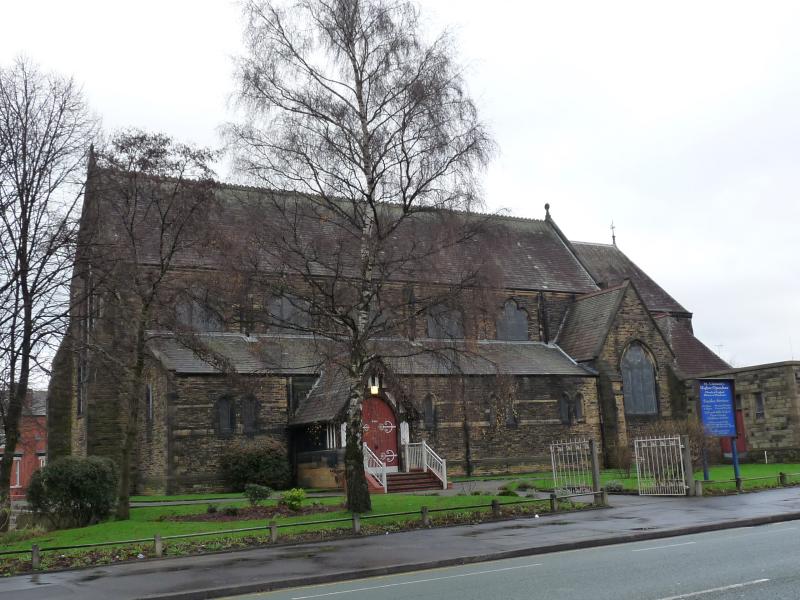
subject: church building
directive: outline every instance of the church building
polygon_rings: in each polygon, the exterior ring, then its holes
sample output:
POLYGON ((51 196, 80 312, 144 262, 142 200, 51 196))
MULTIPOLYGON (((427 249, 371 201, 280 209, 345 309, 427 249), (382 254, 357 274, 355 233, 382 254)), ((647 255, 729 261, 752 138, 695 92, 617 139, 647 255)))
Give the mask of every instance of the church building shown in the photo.
MULTIPOLYGON (((550 466, 549 444, 568 439, 596 439, 606 464, 614 464, 637 435, 657 423, 680 430, 691 415, 687 382, 699 374, 731 368, 693 335, 692 313, 663 289, 614 244, 575 242, 564 235, 547 208, 544 219, 487 216, 498 243, 479 244, 479 251, 494 267, 490 300, 473 309, 466 303, 459 312, 431 307, 405 334, 375 339, 373 350, 383 356, 382 366, 364 384, 364 440, 369 456, 391 473, 407 471, 421 460, 442 460, 448 475, 535 470, 550 466)), ((175 301, 170 307, 175 325, 156 317, 148 330, 144 388, 136 453, 136 491, 172 493, 221 488, 220 455, 233 444, 269 442, 287 453, 298 486, 331 487, 340 486, 348 392, 346 381, 324 359, 331 351, 327 340, 273 323, 243 324, 240 301, 218 296, 213 313, 197 302, 175 301), (182 327, 191 325, 192 336, 182 335, 182 327)), ((77 310, 54 362, 48 399, 50 458, 66 454, 119 456, 123 422, 124 369, 112 360, 116 346, 133 335, 124 319, 115 318, 113 293, 86 294, 85 306, 77 310)), ((234 236, 241 211, 231 208, 239 197, 257 205, 270 191, 220 184, 213 190, 220 209, 216 218, 222 225, 204 253, 182 258, 168 275, 203 290, 231 290, 237 281, 220 258, 226 236, 234 236)), ((90 182, 86 194, 84 222, 105 223, 110 203, 90 182)), ((285 321, 308 319, 289 298, 268 300, 285 321)), ((73 296, 91 287, 84 276, 75 279, 73 296)), ((403 281, 403 294, 421 294, 415 281, 403 281)), ((456 262, 440 266, 445 274, 456 262)))

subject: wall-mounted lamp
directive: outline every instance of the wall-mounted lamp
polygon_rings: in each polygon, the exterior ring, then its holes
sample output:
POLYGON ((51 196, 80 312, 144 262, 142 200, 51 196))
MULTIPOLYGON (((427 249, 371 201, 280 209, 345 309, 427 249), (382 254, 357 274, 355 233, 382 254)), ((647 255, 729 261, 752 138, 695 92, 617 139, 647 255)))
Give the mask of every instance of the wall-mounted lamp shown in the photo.
POLYGON ((369 386, 370 394, 374 396, 378 395, 380 390, 380 379, 377 375, 372 375, 369 380, 369 386))

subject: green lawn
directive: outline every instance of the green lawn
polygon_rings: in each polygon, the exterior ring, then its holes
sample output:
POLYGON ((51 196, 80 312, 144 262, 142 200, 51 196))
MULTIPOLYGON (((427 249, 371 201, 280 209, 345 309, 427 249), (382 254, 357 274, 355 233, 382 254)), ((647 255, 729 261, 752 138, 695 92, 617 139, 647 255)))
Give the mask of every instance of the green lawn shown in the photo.
MULTIPOLYGON (((49 532, 20 541, 0 537, 0 545, 4 550, 29 549, 34 542, 43 548, 103 542, 152 538, 157 533, 164 536, 260 526, 266 525, 265 520, 253 520, 180 522, 160 520, 167 516, 205 513, 206 505, 188 505, 132 508, 130 521, 119 521, 111 520, 94 526, 49 532)), ((381 514, 414 511, 418 512, 423 505, 432 508, 454 508, 478 505, 488 506, 494 497, 486 496, 435 496, 390 494, 372 496, 373 510, 371 514, 381 514)), ((279 524, 319 521, 340 518, 350 518, 351 514, 343 509, 337 511, 276 519, 279 524)), ((281 528, 280 535, 292 534, 314 530, 352 527, 349 522, 305 525, 281 528)), ((364 525, 394 523, 404 520, 419 520, 418 514, 404 517, 397 516, 363 520, 364 525)), ((338 497, 306 499, 305 504, 316 502, 328 505, 342 505, 344 498, 338 497)), ((246 506, 247 502, 234 500, 224 506, 246 506)), ((497 497, 501 503, 520 500, 514 497, 497 497)), ((274 504, 276 500, 270 500, 264 504, 274 504)), ((254 535, 250 532, 237 535, 254 535)), ((236 533, 225 537, 237 537, 236 533)))
MULTIPOLYGON (((770 464, 746 463, 740 465, 741 477, 745 480, 749 478, 770 477, 771 479, 743 481, 744 489, 754 489, 778 486, 778 473, 783 472, 788 474, 794 473, 799 475, 789 478, 789 483, 800 483, 800 464, 794 463, 780 463, 770 464)), ((518 489, 520 483, 524 482, 538 490, 549 490, 553 488, 552 472, 535 472, 531 473, 499 475, 487 475, 471 477, 458 477, 453 479, 468 488, 471 481, 501 480, 508 480, 507 488, 514 490, 518 489)), ((707 489, 720 490, 735 490, 735 483, 731 481, 734 477, 732 465, 716 465, 709 469, 710 478, 714 483, 706 483, 707 489)), ((606 469, 601 472, 601 485, 606 486, 612 482, 620 483, 625 491, 635 491, 639 488, 635 468, 628 478, 626 470, 606 469)), ((703 469, 696 471, 694 475, 696 479, 703 479, 703 469)))

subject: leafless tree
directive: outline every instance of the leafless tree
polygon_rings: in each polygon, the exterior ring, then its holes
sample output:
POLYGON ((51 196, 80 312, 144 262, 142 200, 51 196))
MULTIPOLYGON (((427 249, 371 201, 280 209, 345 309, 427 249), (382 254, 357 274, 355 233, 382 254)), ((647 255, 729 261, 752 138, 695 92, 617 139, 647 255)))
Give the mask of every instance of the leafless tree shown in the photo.
POLYGON ((176 270, 195 263, 206 237, 203 225, 206 211, 213 199, 214 174, 210 167, 215 155, 212 151, 178 143, 165 135, 134 131, 117 133, 107 146, 97 152, 96 163, 90 171, 87 193, 87 208, 82 234, 89 237, 90 243, 81 243, 78 263, 91 277, 86 295, 89 307, 81 313, 90 319, 99 318, 105 325, 95 328, 89 323, 79 328, 80 346, 93 355, 95 368, 107 365, 109 373, 116 374, 122 409, 123 434, 120 455, 120 483, 117 518, 129 519, 129 496, 136 473, 135 453, 144 386, 144 374, 148 332, 163 323, 176 290, 176 270), (101 314, 93 316, 91 305, 102 305, 101 314))
MULTIPOLYGON (((236 151, 238 171, 247 179, 274 189, 293 192, 273 194, 270 233, 253 242, 263 262, 249 260, 256 269, 281 275, 271 281, 276 291, 312 318, 300 328, 336 342, 349 384, 346 460, 347 502, 353 512, 371 508, 363 466, 361 409, 366 376, 382 358, 373 341, 424 313, 424 309, 451 297, 452 288, 465 289, 476 272, 474 263, 442 264, 456 255, 480 260, 480 250, 460 251, 475 241, 475 218, 447 211, 467 211, 479 201, 475 170, 485 165, 493 145, 467 92, 450 36, 443 34, 430 41, 422 34, 418 9, 411 2, 387 0, 300 0, 282 3, 253 0, 245 3, 247 54, 240 60, 238 97, 248 116, 246 122, 227 127, 228 138, 236 151), (428 267, 432 286, 423 298, 391 299, 389 283, 418 278, 428 267), (449 279, 432 275, 449 273, 449 279)), ((272 321, 285 319, 284 310, 271 311, 272 321)))
POLYGON ((19 440, 19 423, 23 404, 31 381, 47 372, 51 345, 63 332, 69 311, 69 285, 86 153, 97 130, 97 122, 90 114, 79 86, 71 79, 44 72, 25 59, 17 59, 10 67, 0 69, 0 378, 0 411, 5 439, 5 448, 0 466, 0 528, 7 528, 10 505, 10 477, 15 449, 19 440))

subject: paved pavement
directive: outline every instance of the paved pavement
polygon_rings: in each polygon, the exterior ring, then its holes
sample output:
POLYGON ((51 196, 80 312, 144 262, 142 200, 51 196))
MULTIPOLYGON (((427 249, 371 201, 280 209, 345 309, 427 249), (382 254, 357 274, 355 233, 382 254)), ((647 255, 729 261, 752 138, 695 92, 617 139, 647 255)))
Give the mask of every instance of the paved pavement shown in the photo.
POLYGON ((722 598, 771 599, 775 598, 796 600, 800 594, 800 572, 797 567, 800 544, 800 523, 779 523, 773 525, 736 529, 604 547, 540 555, 307 587, 236 597, 240 600, 309 600, 336 597, 345 600, 409 600, 434 598, 438 600, 484 600, 494 598, 513 600, 557 599, 562 600, 660 600, 683 598, 718 599, 722 598))
POLYGON ((660 537, 769 521, 800 519, 800 488, 788 488, 738 496, 694 498, 653 498, 626 496, 612 497, 613 508, 469 526, 462 526, 314 543, 271 547, 231 553, 148 561, 66 572, 14 577, 0 580, 0 600, 68 599, 205 598, 417 570, 431 566, 443 566, 660 537))

